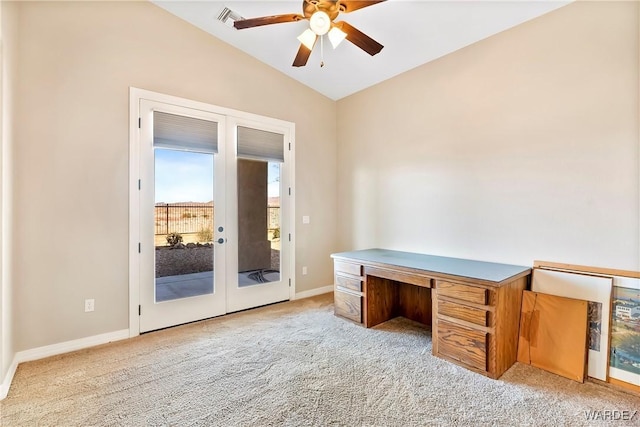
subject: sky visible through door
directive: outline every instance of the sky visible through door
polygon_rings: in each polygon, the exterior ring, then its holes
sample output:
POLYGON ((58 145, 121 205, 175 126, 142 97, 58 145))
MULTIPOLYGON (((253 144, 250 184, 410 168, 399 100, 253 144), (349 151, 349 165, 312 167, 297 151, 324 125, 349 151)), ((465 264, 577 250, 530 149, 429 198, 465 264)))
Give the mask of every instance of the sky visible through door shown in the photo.
MULTIPOLYGON (((176 203, 197 202, 201 203, 213 201, 213 182, 205 178, 213 176, 213 166, 212 155, 206 156, 195 152, 161 149, 156 149, 156 176, 155 203, 176 203)), ((278 197, 280 188, 279 182, 280 170, 279 163, 270 162, 268 169, 268 197, 278 197)))

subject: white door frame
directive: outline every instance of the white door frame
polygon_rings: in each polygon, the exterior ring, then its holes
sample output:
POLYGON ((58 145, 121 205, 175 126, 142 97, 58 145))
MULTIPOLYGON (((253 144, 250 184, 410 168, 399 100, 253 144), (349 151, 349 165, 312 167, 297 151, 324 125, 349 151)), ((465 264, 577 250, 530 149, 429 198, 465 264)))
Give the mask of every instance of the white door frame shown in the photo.
MULTIPOLYGON (((139 190, 140 138, 139 120, 140 116, 139 106, 142 99, 181 106, 188 108, 214 112, 216 114, 232 117, 240 121, 257 122, 264 122, 266 117, 205 103, 137 88, 130 86, 129 145, 129 337, 140 335, 139 313, 140 301, 140 268, 139 259, 140 229, 140 194, 139 190)), ((268 118, 273 123, 290 129, 290 140, 284 142, 289 144, 289 181, 290 193, 288 202, 289 208, 288 228, 291 238, 288 262, 289 266, 288 274, 290 278, 289 300, 295 299, 295 181, 295 123, 268 118)))

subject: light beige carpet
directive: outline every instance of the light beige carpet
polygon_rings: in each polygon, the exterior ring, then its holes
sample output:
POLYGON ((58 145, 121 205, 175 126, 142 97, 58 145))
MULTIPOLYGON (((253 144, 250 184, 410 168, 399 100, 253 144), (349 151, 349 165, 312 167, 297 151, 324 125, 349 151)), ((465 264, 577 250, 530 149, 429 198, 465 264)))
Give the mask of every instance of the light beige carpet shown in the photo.
MULTIPOLYGON (((431 356, 430 331, 413 322, 398 318, 372 329, 367 329, 333 316, 332 295, 328 295, 280 304, 144 335, 137 338, 20 365, 7 398, 0 403, 1 426, 120 426, 168 425, 177 426, 317 426, 536 425, 603 425, 603 421, 587 421, 586 411, 627 411, 640 409, 640 397, 590 383, 580 384, 525 365, 517 364, 498 380, 492 380, 431 356)), ((640 425, 640 414, 630 421, 613 421, 613 425, 640 425)))

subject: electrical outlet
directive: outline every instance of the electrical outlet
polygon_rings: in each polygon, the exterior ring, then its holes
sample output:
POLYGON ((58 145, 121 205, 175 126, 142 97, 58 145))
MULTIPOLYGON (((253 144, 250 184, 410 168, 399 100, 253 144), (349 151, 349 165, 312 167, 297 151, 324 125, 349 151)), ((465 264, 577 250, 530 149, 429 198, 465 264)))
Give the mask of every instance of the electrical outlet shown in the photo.
POLYGON ((85 299, 85 312, 93 312, 95 309, 95 300, 93 299, 85 299))
POLYGON ((307 266, 303 266, 302 269, 302 275, 307 275, 307 266))

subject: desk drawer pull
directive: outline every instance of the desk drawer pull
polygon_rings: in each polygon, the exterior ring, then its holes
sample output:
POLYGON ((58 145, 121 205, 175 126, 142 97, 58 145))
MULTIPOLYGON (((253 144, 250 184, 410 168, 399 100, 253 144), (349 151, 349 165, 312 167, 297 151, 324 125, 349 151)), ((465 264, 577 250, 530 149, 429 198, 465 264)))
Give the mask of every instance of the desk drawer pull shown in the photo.
POLYGON ((482 288, 439 281, 437 284, 437 289, 438 295, 442 295, 462 300, 469 302, 483 305, 487 305, 487 289, 482 288))
POLYGON ((355 278, 347 276, 337 273, 335 276, 335 282, 336 286, 340 286, 349 289, 359 292, 363 291, 362 290, 362 282, 359 278, 355 278))

